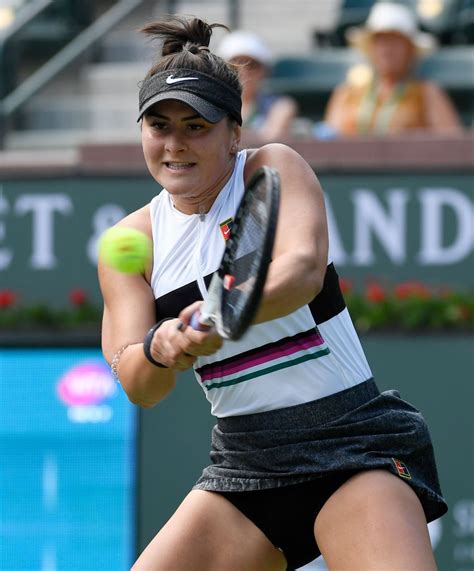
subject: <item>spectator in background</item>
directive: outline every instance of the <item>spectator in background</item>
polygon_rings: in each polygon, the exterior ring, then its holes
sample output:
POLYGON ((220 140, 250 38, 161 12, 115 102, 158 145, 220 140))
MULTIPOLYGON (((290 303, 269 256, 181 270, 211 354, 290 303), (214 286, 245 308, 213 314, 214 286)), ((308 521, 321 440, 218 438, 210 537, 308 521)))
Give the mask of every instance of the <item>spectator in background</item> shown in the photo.
POLYGON ((222 58, 237 66, 242 86, 242 109, 243 127, 254 131, 263 142, 277 141, 283 139, 289 135, 293 121, 297 117, 298 110, 296 102, 288 96, 278 96, 265 91, 264 84, 271 70, 272 55, 266 44, 255 34, 245 31, 236 31, 226 36, 216 51, 222 58))
POLYGON ((435 133, 456 134, 463 130, 456 111, 447 94, 433 82, 414 78, 412 74, 417 58, 427 54, 434 48, 434 38, 418 30, 414 13, 406 6, 392 2, 383 2, 374 5, 364 27, 353 28, 348 31, 347 38, 350 45, 359 50, 368 58, 370 66, 358 66, 349 72, 347 82, 335 89, 329 101, 325 115, 325 126, 336 135, 347 136, 371 134, 382 135, 421 131, 427 131, 435 133))

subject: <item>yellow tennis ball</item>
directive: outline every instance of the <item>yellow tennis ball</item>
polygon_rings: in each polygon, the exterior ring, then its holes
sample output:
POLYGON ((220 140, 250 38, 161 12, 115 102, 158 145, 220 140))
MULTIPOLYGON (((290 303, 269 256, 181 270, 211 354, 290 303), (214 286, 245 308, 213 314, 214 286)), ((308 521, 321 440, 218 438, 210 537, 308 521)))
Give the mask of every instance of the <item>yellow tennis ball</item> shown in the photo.
POLYGON ((136 274, 144 272, 151 260, 152 256, 152 243, 149 237, 144 233, 140 231, 129 227, 119 226, 114 226, 105 231, 100 238, 99 249, 99 257, 109 266, 120 272, 130 274, 136 274))

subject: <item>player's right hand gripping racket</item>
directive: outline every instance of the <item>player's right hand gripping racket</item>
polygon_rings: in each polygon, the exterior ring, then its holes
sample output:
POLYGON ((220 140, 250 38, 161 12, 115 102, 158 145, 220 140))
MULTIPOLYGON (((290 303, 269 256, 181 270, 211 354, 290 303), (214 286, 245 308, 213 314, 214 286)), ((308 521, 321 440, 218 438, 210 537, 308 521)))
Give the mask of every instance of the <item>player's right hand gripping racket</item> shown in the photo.
POLYGON ((244 194, 235 216, 220 266, 213 276, 205 299, 199 311, 192 316, 191 323, 192 328, 204 330, 214 326, 222 338, 237 340, 243 335, 251 323, 257 311, 262 295, 268 269, 271 259, 276 230, 280 199, 280 177, 276 170, 267 166, 263 166, 255 172, 245 189, 244 194))

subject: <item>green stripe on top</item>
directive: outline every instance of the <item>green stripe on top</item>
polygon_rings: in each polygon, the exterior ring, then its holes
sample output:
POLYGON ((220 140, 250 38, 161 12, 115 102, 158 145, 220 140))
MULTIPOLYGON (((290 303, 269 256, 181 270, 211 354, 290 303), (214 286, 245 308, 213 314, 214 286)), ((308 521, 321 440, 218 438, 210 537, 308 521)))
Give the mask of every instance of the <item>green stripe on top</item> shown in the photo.
POLYGON ((229 386, 250 380, 276 371, 294 366, 310 360, 317 359, 330 353, 329 348, 325 347, 314 352, 305 354, 292 360, 287 360, 263 369, 225 381, 209 384, 203 384, 206 390, 210 390, 214 388, 229 386))

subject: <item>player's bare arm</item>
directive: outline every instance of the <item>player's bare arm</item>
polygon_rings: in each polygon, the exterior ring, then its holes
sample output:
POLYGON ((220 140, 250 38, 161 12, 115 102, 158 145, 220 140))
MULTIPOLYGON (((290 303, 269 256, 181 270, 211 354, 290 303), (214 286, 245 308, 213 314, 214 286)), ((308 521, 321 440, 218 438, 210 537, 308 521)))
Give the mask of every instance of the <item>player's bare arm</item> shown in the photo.
POLYGON ((327 264, 327 249, 328 245, 326 218, 323 194, 319 183, 313 171, 299 154, 288 147, 278 144, 267 145, 252 153, 249 159, 246 176, 264 164, 273 167, 278 170, 281 180, 281 193, 280 210, 272 261, 270 265, 262 303, 255 322, 262 322, 288 314, 312 300, 322 287, 327 264))

